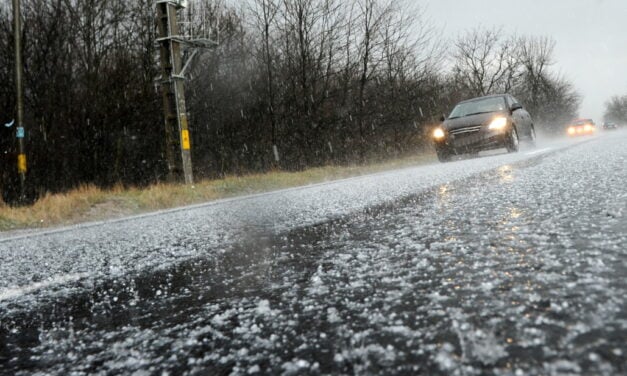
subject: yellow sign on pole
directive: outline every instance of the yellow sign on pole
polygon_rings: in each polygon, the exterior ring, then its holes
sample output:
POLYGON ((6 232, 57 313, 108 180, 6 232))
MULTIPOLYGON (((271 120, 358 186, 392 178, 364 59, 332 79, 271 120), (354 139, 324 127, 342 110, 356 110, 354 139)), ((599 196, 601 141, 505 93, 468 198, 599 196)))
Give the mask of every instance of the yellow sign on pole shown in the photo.
POLYGON ((26 155, 24 154, 20 154, 19 153, 17 162, 18 172, 21 173, 26 173, 27 171, 27 162, 26 155))
POLYGON ((187 129, 183 129, 181 132, 181 141, 183 150, 189 150, 191 149, 189 132, 187 129))

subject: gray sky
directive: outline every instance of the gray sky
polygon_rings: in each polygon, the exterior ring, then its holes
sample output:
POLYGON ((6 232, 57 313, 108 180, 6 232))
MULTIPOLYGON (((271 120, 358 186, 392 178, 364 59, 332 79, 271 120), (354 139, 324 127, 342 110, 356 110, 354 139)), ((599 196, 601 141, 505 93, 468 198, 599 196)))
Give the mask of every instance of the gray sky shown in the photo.
POLYGON ((601 123, 605 100, 614 95, 627 95, 627 0, 527 0, 523 1, 499 0, 417 0, 427 12, 425 16, 443 29, 445 38, 453 39, 465 30, 480 26, 485 27, 502 26, 505 31, 528 35, 544 35, 552 37, 556 42, 554 71, 560 72, 573 83, 583 98, 580 116, 593 118, 597 123, 601 123))

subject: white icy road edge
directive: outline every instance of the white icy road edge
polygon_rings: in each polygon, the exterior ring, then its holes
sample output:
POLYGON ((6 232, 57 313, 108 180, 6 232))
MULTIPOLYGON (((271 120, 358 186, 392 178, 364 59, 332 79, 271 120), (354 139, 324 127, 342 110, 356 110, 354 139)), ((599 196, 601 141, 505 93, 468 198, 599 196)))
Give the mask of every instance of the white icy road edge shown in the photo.
POLYGON ((53 230, 39 232, 0 239, 0 303, 17 299, 38 290, 90 278, 113 278, 131 272, 170 265, 175 262, 193 258, 210 256, 214 252, 222 252, 226 246, 251 235, 270 231, 274 232, 317 223, 375 205, 396 200, 433 187, 462 179, 506 165, 522 161, 572 146, 582 140, 549 142, 536 150, 524 150, 515 154, 500 154, 487 157, 409 168, 301 187, 217 201, 205 204, 164 211, 118 220, 100 222, 53 230))

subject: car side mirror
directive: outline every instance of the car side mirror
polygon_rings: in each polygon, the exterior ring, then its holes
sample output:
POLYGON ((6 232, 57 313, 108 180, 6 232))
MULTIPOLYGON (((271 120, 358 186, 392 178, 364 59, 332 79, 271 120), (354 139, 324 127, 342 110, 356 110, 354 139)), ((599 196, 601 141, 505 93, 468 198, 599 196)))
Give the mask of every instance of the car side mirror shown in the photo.
POLYGON ((513 112, 517 110, 521 109, 524 107, 519 103, 516 103, 512 104, 512 105, 510 109, 511 112, 513 112))
POLYGON ((444 122, 446 120, 445 116, 441 116, 439 120, 441 121, 439 122, 444 122))

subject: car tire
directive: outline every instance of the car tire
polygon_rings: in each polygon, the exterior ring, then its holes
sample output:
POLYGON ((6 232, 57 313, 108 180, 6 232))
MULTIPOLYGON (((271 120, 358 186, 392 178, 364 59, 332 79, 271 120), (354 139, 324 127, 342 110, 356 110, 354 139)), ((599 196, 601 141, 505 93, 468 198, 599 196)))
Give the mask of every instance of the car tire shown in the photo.
POLYGON ((438 149, 436 150, 437 156, 439 161, 443 163, 449 162, 451 160, 451 156, 452 154, 450 150, 444 149, 438 149))
POLYGON ((518 152, 519 148, 520 141, 519 138, 518 133, 515 126, 513 126, 508 134, 507 139, 505 142, 505 146, 508 152, 509 153, 513 153, 518 152))

